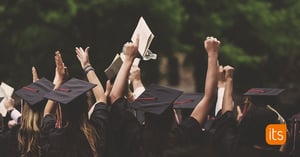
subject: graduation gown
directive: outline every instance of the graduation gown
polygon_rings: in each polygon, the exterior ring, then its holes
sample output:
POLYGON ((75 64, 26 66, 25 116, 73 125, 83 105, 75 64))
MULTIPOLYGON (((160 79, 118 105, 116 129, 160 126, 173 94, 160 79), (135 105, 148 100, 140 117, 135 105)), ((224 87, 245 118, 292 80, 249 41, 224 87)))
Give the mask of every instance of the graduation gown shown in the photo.
POLYGON ((111 127, 109 132, 111 137, 109 141, 109 155, 112 157, 118 157, 122 156, 133 157, 143 157, 146 155, 145 154, 142 142, 142 137, 143 127, 132 113, 128 108, 128 103, 126 99, 121 97, 112 104, 111 108, 110 123, 110 127, 111 127))
POLYGON ((3 157, 20 157, 20 153, 18 149, 18 143, 17 136, 20 125, 17 125, 12 128, 7 130, 0 133, 0 156, 3 157))
POLYGON ((216 119, 213 125, 214 132, 213 139, 213 146, 216 153, 218 157, 223 157, 227 156, 234 157, 287 157, 289 156, 285 153, 280 152, 278 149, 257 149, 253 147, 245 145, 242 144, 239 138, 239 134, 238 129, 237 122, 234 115, 232 111, 228 111, 216 119))
MULTIPOLYGON (((85 136, 81 130, 79 124, 78 126, 70 125, 65 127, 59 128, 55 128, 56 118, 52 115, 48 114, 43 118, 42 135, 42 142, 43 156, 56 157, 93 157, 93 153, 85 136)), ((105 154, 105 144, 107 125, 108 115, 108 111, 106 108, 104 103, 98 103, 95 107, 90 119, 92 123, 96 129, 98 133, 103 133, 98 135, 100 136, 99 140, 100 146, 99 150, 100 156, 105 154)))

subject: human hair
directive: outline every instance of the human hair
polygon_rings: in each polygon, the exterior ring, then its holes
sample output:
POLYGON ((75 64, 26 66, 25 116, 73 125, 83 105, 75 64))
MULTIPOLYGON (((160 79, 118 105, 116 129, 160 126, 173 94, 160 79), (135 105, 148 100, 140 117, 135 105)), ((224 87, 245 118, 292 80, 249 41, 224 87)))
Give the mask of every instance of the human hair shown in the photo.
POLYGON ((259 107, 255 105, 252 105, 243 117, 239 125, 239 129, 240 139, 243 144, 247 145, 251 145, 268 146, 268 145, 265 141, 265 128, 270 124, 280 124, 278 117, 275 112, 274 112, 266 107, 259 107))
POLYGON ((87 98, 85 94, 83 94, 83 95, 77 98, 68 104, 62 105, 63 113, 63 120, 66 125, 64 126, 68 129, 76 129, 78 128, 73 128, 71 127, 78 126, 79 126, 79 128, 82 132, 86 138, 92 151, 94 157, 98 157, 100 154, 98 151, 98 142, 99 136, 96 130, 89 120, 88 117, 88 107, 87 98))
POLYGON ((18 139, 18 146, 21 156, 22 157, 40 157, 41 155, 41 149, 39 141, 40 137, 40 130, 42 113, 38 109, 34 109, 31 107, 25 102, 21 103, 22 107, 22 111, 21 122, 17 137, 18 139))

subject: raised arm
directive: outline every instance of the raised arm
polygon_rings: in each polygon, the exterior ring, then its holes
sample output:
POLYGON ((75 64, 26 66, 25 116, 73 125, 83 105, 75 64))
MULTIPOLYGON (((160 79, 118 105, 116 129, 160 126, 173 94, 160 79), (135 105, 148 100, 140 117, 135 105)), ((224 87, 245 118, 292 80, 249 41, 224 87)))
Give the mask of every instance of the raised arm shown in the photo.
POLYGON ((81 64, 81 66, 85 73, 89 82, 98 85, 92 90, 96 100, 96 102, 104 102, 105 104, 107 103, 106 96, 105 96, 103 87, 96 74, 93 67, 91 65, 89 59, 89 47, 88 47, 84 50, 80 47, 76 47, 75 49, 77 56, 77 57, 81 64))
MULTIPOLYGON (((53 90, 57 89, 65 80, 66 74, 65 68, 61 55, 59 51, 56 51, 55 56, 56 69, 54 82, 53 82, 55 85, 53 90)), ((51 100, 48 100, 46 105, 44 109, 44 116, 45 116, 49 114, 55 114, 56 110, 56 106, 57 107, 55 102, 51 100)))
POLYGON ((197 120, 200 125, 203 125, 210 110, 212 105, 213 100, 217 90, 218 72, 218 63, 217 65, 219 49, 220 45, 220 41, 213 37, 207 37, 205 41, 204 42, 204 46, 206 50, 208 57, 208 65, 206 77, 205 86, 205 90, 203 99, 200 101, 193 111, 191 115, 191 117, 192 117, 197 120))
POLYGON ((233 76, 234 68, 228 65, 224 67, 225 75, 225 88, 223 101, 222 106, 222 114, 223 114, 227 111, 233 111, 234 107, 233 98, 232 92, 233 94, 233 76))
POLYGON ((135 57, 137 56, 138 52, 138 48, 139 38, 137 38, 137 39, 134 43, 130 42, 128 42, 125 44, 123 49, 124 49, 125 58, 121 67, 116 77, 115 82, 112 88, 110 95, 110 99, 112 104, 119 98, 123 96, 126 85, 127 87, 128 81, 128 77, 129 71, 131 67, 135 57))

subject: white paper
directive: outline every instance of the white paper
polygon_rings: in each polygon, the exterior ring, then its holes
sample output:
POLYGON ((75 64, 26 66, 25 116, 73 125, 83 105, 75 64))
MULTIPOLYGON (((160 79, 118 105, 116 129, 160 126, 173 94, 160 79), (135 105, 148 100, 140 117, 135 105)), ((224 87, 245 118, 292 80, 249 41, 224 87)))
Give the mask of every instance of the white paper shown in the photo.
POLYGON ((135 30, 131 38, 132 42, 135 42, 138 34, 139 36, 139 47, 138 49, 140 54, 144 57, 146 53, 149 48, 152 41, 154 37, 154 36, 150 29, 146 23, 143 17, 140 17, 139 21, 135 30))

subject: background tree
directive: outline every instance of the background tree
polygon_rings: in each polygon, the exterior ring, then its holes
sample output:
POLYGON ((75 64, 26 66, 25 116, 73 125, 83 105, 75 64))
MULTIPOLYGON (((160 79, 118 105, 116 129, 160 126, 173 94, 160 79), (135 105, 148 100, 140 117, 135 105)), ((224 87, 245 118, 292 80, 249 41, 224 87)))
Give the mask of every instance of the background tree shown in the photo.
MULTIPOLYGON (((2 54, 5 60, 1 62, 1 79, 11 83, 16 88, 29 81, 31 75, 30 70, 32 65, 35 65, 40 75, 49 78, 53 77, 54 69, 53 58, 53 54, 56 50, 60 50, 65 62, 69 68, 71 76, 77 76, 82 72, 74 54, 74 50, 75 46, 91 46, 92 62, 100 76, 104 76, 103 71, 110 63, 116 53, 120 52, 124 43, 129 41, 140 16, 143 16, 155 35, 151 50, 161 55, 168 55, 175 51, 174 46, 177 39, 177 33, 181 30, 182 13, 183 9, 178 0, 166 0, 162 1, 158 0, 149 1, 143 0, 92 0, 88 1, 72 0, 60 1, 10 0, 0 1, 0 40, 2 48, 2 54)), ((159 77, 158 68, 158 61, 150 61, 141 64, 145 72, 151 71, 151 74, 145 73, 145 83, 150 82, 158 82, 159 77)))

